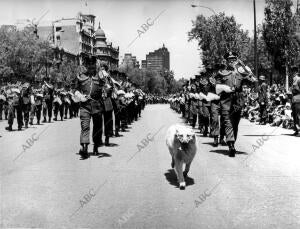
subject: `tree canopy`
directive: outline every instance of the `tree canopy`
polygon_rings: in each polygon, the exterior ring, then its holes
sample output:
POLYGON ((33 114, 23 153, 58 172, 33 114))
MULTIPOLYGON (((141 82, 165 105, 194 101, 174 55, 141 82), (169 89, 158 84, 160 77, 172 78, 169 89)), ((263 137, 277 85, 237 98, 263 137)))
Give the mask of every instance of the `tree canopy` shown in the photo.
POLYGON ((241 25, 237 23, 234 16, 226 16, 225 13, 219 13, 218 15, 214 15, 207 18, 202 15, 198 15, 195 21, 192 21, 193 25, 191 30, 188 34, 190 40, 194 39, 198 41, 199 46, 202 50, 202 57, 204 66, 214 65, 223 61, 223 56, 226 52, 230 51, 234 51, 242 55, 243 59, 246 50, 250 40, 248 32, 241 29, 241 25))

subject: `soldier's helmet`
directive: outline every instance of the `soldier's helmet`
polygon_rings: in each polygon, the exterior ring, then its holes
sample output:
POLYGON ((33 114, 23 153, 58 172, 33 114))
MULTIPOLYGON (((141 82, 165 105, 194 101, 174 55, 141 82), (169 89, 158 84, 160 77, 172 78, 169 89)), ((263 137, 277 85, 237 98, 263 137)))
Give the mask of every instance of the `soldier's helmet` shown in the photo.
POLYGON ((232 51, 228 52, 223 56, 225 60, 226 58, 226 60, 233 59, 237 59, 238 58, 238 54, 235 52, 230 52, 232 51))
POLYGON ((265 81, 265 76, 261 75, 260 77, 259 75, 259 80, 264 81, 265 81))

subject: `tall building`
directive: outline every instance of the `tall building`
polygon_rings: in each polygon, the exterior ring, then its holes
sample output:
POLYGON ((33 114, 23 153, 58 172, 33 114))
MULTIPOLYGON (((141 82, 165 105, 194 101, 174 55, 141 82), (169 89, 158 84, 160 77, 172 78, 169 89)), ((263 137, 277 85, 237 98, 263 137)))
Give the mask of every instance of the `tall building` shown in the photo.
POLYGON ((112 43, 107 41, 106 38, 104 31, 100 28, 100 22, 97 31, 96 29, 95 36, 94 55, 95 55, 98 61, 106 62, 110 67, 111 69, 115 69, 118 67, 119 57, 119 47, 116 48, 112 46, 112 43))
POLYGON ((37 30, 37 34, 40 39, 48 40, 56 47, 63 50, 64 52, 68 53, 77 57, 80 64, 84 63, 84 61, 87 57, 96 56, 97 61, 104 62, 108 64, 110 68, 115 68, 118 66, 119 56, 119 47, 113 47, 112 43, 107 41, 104 32, 99 25, 98 29, 95 32, 95 16, 91 14, 83 14, 79 13, 76 18, 63 18, 52 22, 52 25, 46 26, 38 26, 37 30))
POLYGON ((145 68, 149 70, 159 71, 170 70, 170 63, 169 52, 163 43, 163 47, 158 49, 153 52, 150 52, 150 53, 146 55, 146 60, 142 60, 142 68, 145 68))
POLYGON ((141 67, 142 69, 146 69, 147 67, 147 61, 146 60, 142 60, 141 63, 142 66, 141 67))
POLYGON ((140 68, 140 66, 139 62, 136 57, 137 56, 132 56, 132 54, 130 53, 125 53, 122 63, 123 68, 124 67, 135 68, 140 68))

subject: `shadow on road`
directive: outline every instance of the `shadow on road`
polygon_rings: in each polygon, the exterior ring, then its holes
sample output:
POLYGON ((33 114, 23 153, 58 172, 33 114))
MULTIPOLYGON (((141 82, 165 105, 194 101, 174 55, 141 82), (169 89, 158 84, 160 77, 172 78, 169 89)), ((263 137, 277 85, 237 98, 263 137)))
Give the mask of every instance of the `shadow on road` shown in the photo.
POLYGON ((209 145, 213 147, 214 147, 214 143, 212 142, 205 142, 201 144, 204 144, 209 145))
MULTIPOLYGON (((172 169, 170 169, 164 174, 166 178, 169 183, 170 184, 176 187, 177 188, 179 188, 179 184, 178 183, 176 174, 174 170, 172 169)), ((194 179, 189 177, 188 175, 185 179, 186 185, 187 186, 194 185, 194 179)))
MULTIPOLYGON (((228 156, 229 156, 229 151, 227 150, 212 150, 209 152, 221 154, 228 156)), ((240 154, 247 155, 248 155, 248 153, 239 151, 237 149, 236 155, 240 154)))
POLYGON ((263 134, 259 135, 242 135, 244 136, 257 137, 270 136, 280 136, 278 135, 272 135, 263 134))
POLYGON ((114 143, 108 143, 110 144, 104 147, 113 147, 120 146, 118 144, 114 143))
POLYGON ((293 134, 282 134, 280 135, 291 136, 296 137, 300 137, 299 135, 296 135, 296 136, 293 134))
POLYGON ((79 160, 85 160, 91 157, 97 156, 96 157, 100 158, 105 157, 109 157, 113 156, 107 153, 103 153, 105 152, 101 153, 101 152, 96 154, 96 155, 93 154, 93 152, 88 152, 88 157, 83 157, 79 155, 79 153, 76 154, 80 156, 79 160))
POLYGON ((122 137, 125 136, 120 134, 117 136, 114 135, 114 136, 111 137, 114 138, 122 137))
POLYGON ((111 157, 111 155, 107 153, 100 153, 95 156, 98 156, 98 158, 107 157, 111 157))

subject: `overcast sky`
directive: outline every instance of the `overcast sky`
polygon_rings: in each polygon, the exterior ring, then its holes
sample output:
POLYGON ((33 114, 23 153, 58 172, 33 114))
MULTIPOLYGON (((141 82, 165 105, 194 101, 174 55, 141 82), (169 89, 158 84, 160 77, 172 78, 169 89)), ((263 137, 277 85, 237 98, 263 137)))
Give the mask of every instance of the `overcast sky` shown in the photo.
MULTIPOLYGON (((248 30, 252 36, 253 32, 253 0, 142 0, 87 0, 87 6, 85 6, 85 0, 0 0, 0 24, 14 24, 17 19, 27 19, 39 18, 49 9, 49 13, 41 21, 49 21, 62 18, 75 17, 78 12, 95 14, 97 25, 99 20, 108 40, 112 41, 114 46, 120 46, 120 61, 126 52, 137 56, 139 61, 145 59, 145 55, 149 52, 162 47, 163 42, 170 52, 170 67, 175 73, 177 79, 182 77, 189 78, 198 73, 200 60, 198 47, 196 42, 188 42, 188 38, 187 34, 192 25, 191 21, 195 19, 198 13, 207 16, 213 15, 210 10, 203 8, 192 8, 190 4, 196 4, 212 8, 216 12, 224 11, 228 15, 234 15, 239 23, 243 25, 242 28, 248 30), (138 37, 138 30, 142 31, 141 26, 148 21, 150 22, 159 15, 154 23, 147 31, 138 37), (135 38, 137 39, 132 43, 135 38)), ((257 24, 261 23, 264 15, 265 0, 256 0, 257 16, 257 24)))

